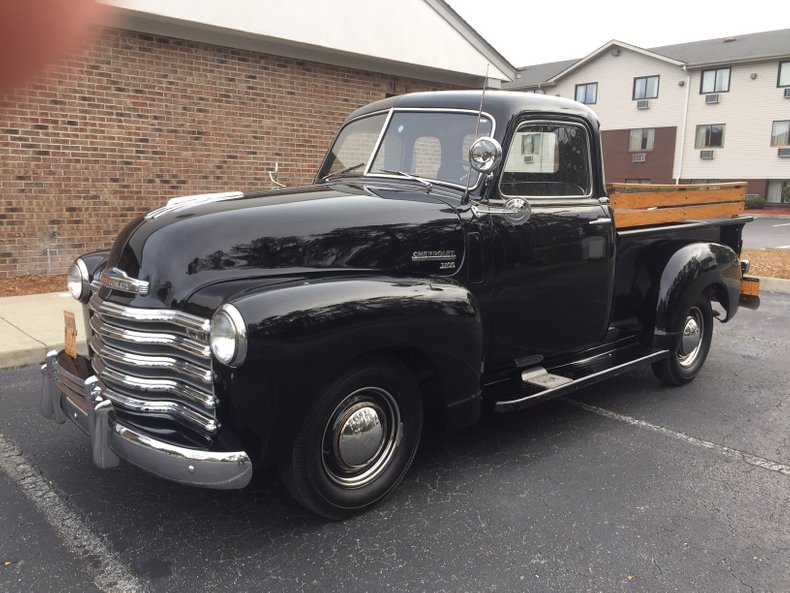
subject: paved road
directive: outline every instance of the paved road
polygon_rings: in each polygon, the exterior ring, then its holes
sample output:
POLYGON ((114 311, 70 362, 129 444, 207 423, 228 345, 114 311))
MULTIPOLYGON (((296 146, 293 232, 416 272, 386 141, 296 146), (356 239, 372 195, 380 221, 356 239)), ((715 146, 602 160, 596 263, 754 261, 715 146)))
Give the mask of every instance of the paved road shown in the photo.
POLYGON ((490 417, 475 428, 459 433, 427 435, 409 477, 391 498, 371 512, 343 523, 325 523, 297 507, 271 475, 244 492, 213 492, 172 485, 128 466, 102 472, 90 465, 87 440, 71 425, 57 426, 37 415, 38 371, 33 368, 0 373, 0 518, 0 590, 7 593, 109 591, 229 591, 588 592, 789 592, 790 588, 790 404, 788 400, 790 340, 790 296, 766 294, 759 312, 742 311, 731 324, 717 326, 712 353, 699 379, 684 389, 660 387, 647 368, 521 413, 490 417))
POLYGON ((790 249, 790 217, 762 216, 757 218, 752 222, 746 225, 743 234, 744 248, 777 248, 790 249))

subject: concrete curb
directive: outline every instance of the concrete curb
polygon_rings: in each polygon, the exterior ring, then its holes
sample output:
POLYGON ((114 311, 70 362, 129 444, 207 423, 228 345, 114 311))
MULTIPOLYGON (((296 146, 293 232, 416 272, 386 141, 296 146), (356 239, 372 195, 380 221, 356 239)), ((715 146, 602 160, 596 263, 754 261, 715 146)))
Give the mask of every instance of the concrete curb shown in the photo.
POLYGON ((764 278, 760 277, 760 287, 761 291, 790 294, 790 280, 777 278, 764 278))

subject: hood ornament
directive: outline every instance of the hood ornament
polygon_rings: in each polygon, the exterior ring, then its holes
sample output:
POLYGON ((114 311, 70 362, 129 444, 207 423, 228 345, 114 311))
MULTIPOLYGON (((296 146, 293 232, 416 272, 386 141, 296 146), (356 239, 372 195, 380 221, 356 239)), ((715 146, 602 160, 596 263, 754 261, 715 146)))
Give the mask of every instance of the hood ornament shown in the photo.
POLYGON ((184 196, 172 198, 164 206, 149 213, 145 216, 145 220, 152 220, 170 212, 181 210, 200 204, 244 197, 244 193, 236 191, 237 192, 225 192, 184 196))
POLYGON ((111 289, 142 296, 146 296, 149 291, 149 282, 129 277, 127 273, 117 268, 110 268, 103 271, 100 277, 100 281, 103 286, 111 289))

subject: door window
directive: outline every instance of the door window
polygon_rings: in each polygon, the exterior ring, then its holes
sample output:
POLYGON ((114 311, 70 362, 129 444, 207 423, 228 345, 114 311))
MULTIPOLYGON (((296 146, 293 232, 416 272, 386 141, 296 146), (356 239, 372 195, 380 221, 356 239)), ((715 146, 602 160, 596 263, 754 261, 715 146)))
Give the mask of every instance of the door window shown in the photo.
POLYGON ((592 177, 588 134, 584 126, 568 123, 538 122, 528 122, 521 125, 514 134, 509 146, 500 183, 500 191, 503 196, 555 197, 560 196, 589 196, 592 192, 592 177))

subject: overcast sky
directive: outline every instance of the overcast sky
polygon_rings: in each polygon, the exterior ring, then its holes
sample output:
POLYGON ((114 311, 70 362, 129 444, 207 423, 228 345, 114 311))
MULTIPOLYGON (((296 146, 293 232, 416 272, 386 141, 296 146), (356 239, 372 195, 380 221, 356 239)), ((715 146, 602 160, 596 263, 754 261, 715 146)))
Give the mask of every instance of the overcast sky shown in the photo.
POLYGON ((728 3, 711 0, 661 0, 657 2, 634 0, 565 1, 495 0, 445 0, 453 8, 515 67, 583 57, 613 39, 646 48, 748 33, 790 28, 790 3, 785 0, 748 0, 744 2, 728 3))

